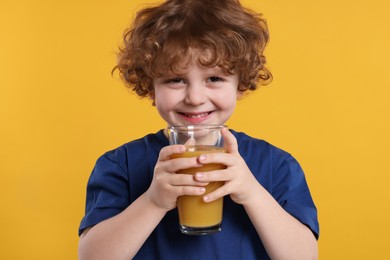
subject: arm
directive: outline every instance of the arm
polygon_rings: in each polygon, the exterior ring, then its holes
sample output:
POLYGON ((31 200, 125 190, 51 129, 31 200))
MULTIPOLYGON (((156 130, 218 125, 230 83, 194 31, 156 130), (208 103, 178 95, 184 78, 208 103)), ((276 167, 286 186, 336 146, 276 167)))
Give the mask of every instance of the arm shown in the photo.
POLYGON ((143 194, 127 208, 119 214, 98 224, 91 228, 85 230, 80 237, 79 246, 79 260, 90 259, 132 259, 157 225, 167 212, 167 210, 158 207, 150 200, 146 194, 143 194))
POLYGON ((225 181, 225 185, 204 197, 205 202, 212 201, 218 198, 229 194, 233 201, 244 206, 245 209, 264 245, 271 259, 317 259, 318 251, 316 239, 311 230, 285 211, 271 195, 261 185, 255 178, 240 155, 238 151, 237 143, 233 135, 225 130, 223 134, 225 139, 227 154, 214 154, 198 157, 201 163, 219 162, 226 165, 228 169, 217 171, 197 174, 196 179, 200 181, 202 180, 206 182, 217 181, 225 181))
POLYGON ((195 158, 182 158, 169 160, 171 154, 184 152, 185 147, 178 145, 164 147, 161 151, 154 170, 154 174, 152 182, 147 191, 138 198, 123 211, 117 215, 99 223, 91 228, 84 230, 80 237, 79 246, 79 259, 82 260, 94 259, 92 260, 107 259, 112 260, 131 259, 135 256, 141 247, 168 211, 176 207, 176 201, 178 196, 185 195, 202 195, 205 191, 204 187, 205 182, 198 182, 194 180, 193 176, 184 174, 174 174, 178 169, 201 166, 195 158))
POLYGON ((311 230, 285 211, 265 189, 257 182, 258 188, 253 187, 250 198, 246 201, 242 203, 246 211, 257 231, 271 259, 318 259, 318 248, 317 241, 311 230))

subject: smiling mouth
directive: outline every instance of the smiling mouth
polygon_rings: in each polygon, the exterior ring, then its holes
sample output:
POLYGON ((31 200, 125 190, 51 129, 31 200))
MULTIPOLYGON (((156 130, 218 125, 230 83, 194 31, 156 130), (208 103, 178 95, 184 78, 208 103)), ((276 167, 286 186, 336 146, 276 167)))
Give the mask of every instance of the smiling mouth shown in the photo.
POLYGON ((179 114, 186 116, 184 117, 195 118, 200 118, 205 117, 212 113, 213 112, 206 112, 202 113, 181 113, 179 114))

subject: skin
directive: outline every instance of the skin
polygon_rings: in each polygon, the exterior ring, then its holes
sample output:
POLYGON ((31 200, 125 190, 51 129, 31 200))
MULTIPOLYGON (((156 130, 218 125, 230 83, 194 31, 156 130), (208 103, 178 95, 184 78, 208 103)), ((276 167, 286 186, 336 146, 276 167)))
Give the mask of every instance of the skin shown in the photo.
POLYGON ((237 99, 242 93, 237 90, 238 84, 238 76, 225 74, 219 67, 207 68, 193 62, 190 66, 185 74, 179 76, 171 74, 165 76, 154 80, 154 92, 152 96, 154 99, 156 107, 161 117, 170 125, 197 124, 222 124, 226 122, 233 113, 235 108, 237 99))
MULTIPOLYGON (((149 189, 121 213, 94 226, 84 231, 80 238, 79 249, 79 259, 130 259, 134 257, 145 241, 168 211, 176 207, 177 198, 182 195, 202 195, 205 191, 204 186, 213 181, 222 181, 226 183, 221 187, 203 198, 206 203, 224 196, 230 196, 234 202, 243 205, 269 255, 273 259, 318 259, 317 241, 310 230, 286 212, 262 186, 257 181, 238 152, 237 140, 227 129, 223 133, 227 153, 221 153, 202 155, 196 158, 187 158, 169 159, 172 154, 184 152, 186 147, 179 145, 173 145, 162 148, 154 170, 154 176, 149 189), (175 173, 180 169, 197 167, 208 163, 221 163, 227 166, 226 169, 207 172, 198 172, 195 176, 175 173)), ((202 67, 194 61, 182 75, 167 75, 161 78, 154 79, 154 92, 151 97, 155 101, 156 107, 163 119, 170 125, 193 124, 224 124, 232 115, 236 105, 236 100, 242 95, 238 90, 238 75, 226 75, 219 67, 210 68, 202 67)))

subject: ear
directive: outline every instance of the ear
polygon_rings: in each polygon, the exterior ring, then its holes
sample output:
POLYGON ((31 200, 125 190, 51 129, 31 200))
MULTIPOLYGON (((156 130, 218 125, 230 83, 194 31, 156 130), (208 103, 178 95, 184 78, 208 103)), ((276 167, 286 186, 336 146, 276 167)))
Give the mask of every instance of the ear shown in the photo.
POLYGON ((155 100, 155 95, 154 91, 150 91, 148 95, 150 96, 148 97, 152 100, 155 100))
POLYGON ((155 106, 155 94, 154 89, 152 90, 150 90, 149 95, 148 93, 149 98, 152 102, 152 105, 155 106))
POLYGON ((242 98, 243 94, 244 96, 244 91, 240 90, 243 89, 240 85, 239 85, 237 89, 236 98, 238 99, 242 98))

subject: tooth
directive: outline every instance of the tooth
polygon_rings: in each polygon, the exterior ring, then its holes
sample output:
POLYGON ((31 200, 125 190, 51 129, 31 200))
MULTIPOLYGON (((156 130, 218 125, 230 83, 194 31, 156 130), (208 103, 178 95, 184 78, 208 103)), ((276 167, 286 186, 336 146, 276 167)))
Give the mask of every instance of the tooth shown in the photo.
POLYGON ((207 113, 203 113, 203 114, 194 115, 190 114, 186 114, 187 116, 193 118, 197 118, 202 117, 207 115, 207 113))

